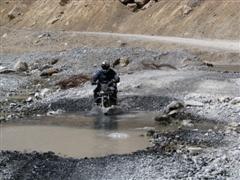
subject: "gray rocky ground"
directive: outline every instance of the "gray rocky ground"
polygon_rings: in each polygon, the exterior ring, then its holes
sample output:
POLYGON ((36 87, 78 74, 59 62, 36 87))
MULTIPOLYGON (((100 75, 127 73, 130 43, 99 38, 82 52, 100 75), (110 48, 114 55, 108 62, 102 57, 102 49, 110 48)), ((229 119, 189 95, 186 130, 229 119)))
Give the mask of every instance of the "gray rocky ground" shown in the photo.
POLYGON ((88 82, 82 83, 77 87, 61 89, 59 83, 62 79, 70 82, 69 77, 80 74, 90 76, 98 67, 103 60, 108 60, 113 63, 119 58, 121 63, 115 66, 121 77, 121 82, 119 86, 119 103, 124 113, 135 111, 157 111, 160 115, 169 103, 175 100, 184 103, 184 110, 171 118, 169 123, 176 121, 185 122, 176 132, 163 133, 157 131, 152 133, 152 139, 155 145, 151 148, 131 154, 121 155, 113 155, 100 158, 72 159, 59 157, 51 153, 25 153, 5 151, 0 153, 0 179, 7 179, 229 179, 238 179, 240 175, 239 167, 240 163, 240 146, 239 142, 240 124, 240 93, 239 89, 240 81, 240 72, 217 71, 212 64, 206 64, 195 54, 182 49, 170 50, 149 49, 123 46, 125 47, 77 47, 59 51, 54 50, 34 51, 8 53, 6 49, 1 53, 0 60, 0 91, 1 111, 0 116, 2 123, 14 119, 20 121, 22 117, 44 114, 50 111, 62 110, 66 112, 75 112, 80 111, 85 113, 90 111, 92 107, 92 91, 94 87, 88 82), (28 68, 22 71, 16 70, 15 64, 19 61, 28 63, 28 68), (207 121, 212 125, 197 129, 190 124, 205 124, 207 121))

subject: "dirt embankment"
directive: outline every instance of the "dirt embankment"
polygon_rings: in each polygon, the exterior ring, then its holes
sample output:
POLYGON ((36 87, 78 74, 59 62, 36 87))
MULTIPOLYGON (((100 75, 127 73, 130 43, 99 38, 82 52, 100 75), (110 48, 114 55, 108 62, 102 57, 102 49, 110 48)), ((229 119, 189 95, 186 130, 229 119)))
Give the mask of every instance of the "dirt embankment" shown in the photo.
POLYGON ((146 9, 138 9, 133 12, 128 6, 121 3, 117 0, 69 0, 61 4, 59 0, 48 0, 44 1, 38 0, 25 0, 21 1, 15 0, 5 0, 0 2, 0 24, 3 26, 9 26, 13 28, 24 28, 22 27, 41 29, 61 29, 68 30, 91 31, 100 31, 132 33, 164 35, 169 35, 187 37, 233 39, 239 39, 240 35, 239 31, 240 17, 240 1, 236 0, 232 1, 228 0, 176 0, 172 1, 162 0, 152 2, 146 9))

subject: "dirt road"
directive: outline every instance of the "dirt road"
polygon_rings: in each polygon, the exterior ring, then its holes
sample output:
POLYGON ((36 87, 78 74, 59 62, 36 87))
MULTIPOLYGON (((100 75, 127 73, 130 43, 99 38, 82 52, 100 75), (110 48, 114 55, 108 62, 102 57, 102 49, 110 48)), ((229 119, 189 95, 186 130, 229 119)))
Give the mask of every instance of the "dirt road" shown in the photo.
POLYGON ((157 36, 153 35, 153 36, 148 35, 132 34, 113 33, 103 32, 72 32, 72 31, 68 33, 78 33, 86 35, 104 36, 107 37, 116 37, 125 38, 128 40, 135 40, 152 41, 156 41, 160 43, 170 43, 186 45, 191 46, 207 48, 223 50, 229 51, 240 52, 240 40, 233 41, 227 40, 207 39, 203 39, 183 38, 179 37, 161 36, 157 36))

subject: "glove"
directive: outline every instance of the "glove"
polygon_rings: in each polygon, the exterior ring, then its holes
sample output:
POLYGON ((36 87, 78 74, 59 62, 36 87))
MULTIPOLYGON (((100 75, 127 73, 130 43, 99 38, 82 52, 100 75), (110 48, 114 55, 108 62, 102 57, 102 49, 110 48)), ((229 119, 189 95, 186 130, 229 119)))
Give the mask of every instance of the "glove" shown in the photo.
POLYGON ((108 83, 108 87, 109 86, 115 83, 116 81, 114 79, 112 80, 108 83))

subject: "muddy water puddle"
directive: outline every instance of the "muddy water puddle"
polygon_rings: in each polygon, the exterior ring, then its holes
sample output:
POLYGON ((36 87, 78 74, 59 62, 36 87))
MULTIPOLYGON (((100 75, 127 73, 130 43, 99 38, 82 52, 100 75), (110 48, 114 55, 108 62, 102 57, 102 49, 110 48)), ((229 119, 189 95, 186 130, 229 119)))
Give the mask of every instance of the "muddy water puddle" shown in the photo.
POLYGON ((98 157, 111 154, 121 154, 134 152, 138 150, 142 150, 151 145, 148 137, 144 136, 148 128, 155 126, 155 123, 151 117, 147 121, 145 116, 140 116, 143 118, 138 118, 134 115, 111 117, 106 116, 90 117, 74 114, 67 114, 69 115, 53 116, 46 116, 38 117, 34 119, 21 121, 21 123, 17 122, 11 122, 1 125, 1 150, 15 150, 27 152, 36 151, 43 152, 52 151, 62 156, 81 158, 86 157, 98 157))
POLYGON ((156 114, 156 113, 136 113, 119 116, 84 116, 80 114, 70 114, 47 116, 43 116, 21 121, 9 122, 5 124, 1 124, 1 150, 16 150, 26 152, 38 151, 43 152, 52 151, 59 155, 63 156, 79 158, 88 157, 98 157, 113 154, 122 154, 129 153, 144 149, 152 145, 146 135, 149 130, 153 129, 159 132, 167 132, 176 131, 180 128, 199 130, 222 129, 221 125, 210 121, 188 123, 187 126, 183 126, 183 121, 174 121, 168 125, 161 125, 157 122, 153 120, 156 114))

